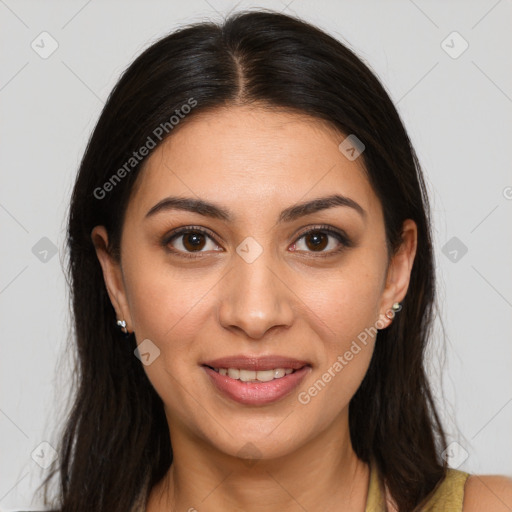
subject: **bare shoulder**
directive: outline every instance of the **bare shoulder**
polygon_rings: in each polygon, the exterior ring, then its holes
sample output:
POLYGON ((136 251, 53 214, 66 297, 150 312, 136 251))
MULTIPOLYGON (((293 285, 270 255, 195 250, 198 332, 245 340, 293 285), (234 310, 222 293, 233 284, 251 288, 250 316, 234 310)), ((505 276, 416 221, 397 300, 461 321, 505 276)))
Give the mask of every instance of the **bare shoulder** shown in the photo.
POLYGON ((512 509, 512 478, 506 476, 496 475, 470 475, 467 480, 465 486, 464 493, 463 512, 479 512, 483 510, 491 510, 494 512, 510 512, 512 509))

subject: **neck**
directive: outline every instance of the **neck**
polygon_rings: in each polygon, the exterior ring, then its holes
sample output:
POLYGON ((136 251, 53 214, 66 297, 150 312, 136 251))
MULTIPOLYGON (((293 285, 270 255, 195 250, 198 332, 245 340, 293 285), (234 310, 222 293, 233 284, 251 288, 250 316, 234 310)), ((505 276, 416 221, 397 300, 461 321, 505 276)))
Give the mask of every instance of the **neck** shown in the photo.
POLYGON ((252 456, 251 445, 247 444, 244 453, 250 458, 242 458, 221 452, 197 437, 192 439, 180 432, 172 432, 173 462, 167 474, 151 491, 147 512, 158 512, 180 510, 194 511, 241 510, 249 512, 261 512, 271 510, 290 512, 309 510, 343 510, 348 512, 365 510, 369 477, 369 467, 358 458, 353 450, 346 421, 346 428, 340 430, 340 424, 335 422, 329 429, 285 456, 269 459, 252 456))

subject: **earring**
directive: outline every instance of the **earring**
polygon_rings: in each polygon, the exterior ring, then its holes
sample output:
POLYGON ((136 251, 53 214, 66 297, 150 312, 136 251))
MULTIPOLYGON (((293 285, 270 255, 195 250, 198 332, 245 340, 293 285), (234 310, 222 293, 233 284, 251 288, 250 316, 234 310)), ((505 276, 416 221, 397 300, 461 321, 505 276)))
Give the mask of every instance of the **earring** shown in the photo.
POLYGON ((398 312, 402 309, 402 305, 398 302, 396 302, 392 305, 391 309, 386 312, 385 315, 388 319, 392 320, 397 312, 398 312))
POLYGON ((395 312, 399 312, 402 308, 402 306, 399 302, 395 302, 392 306, 392 310, 395 312))
POLYGON ((117 324, 121 329, 123 333, 127 334, 128 332, 126 325, 127 325, 125 320, 119 320, 118 319, 117 324))

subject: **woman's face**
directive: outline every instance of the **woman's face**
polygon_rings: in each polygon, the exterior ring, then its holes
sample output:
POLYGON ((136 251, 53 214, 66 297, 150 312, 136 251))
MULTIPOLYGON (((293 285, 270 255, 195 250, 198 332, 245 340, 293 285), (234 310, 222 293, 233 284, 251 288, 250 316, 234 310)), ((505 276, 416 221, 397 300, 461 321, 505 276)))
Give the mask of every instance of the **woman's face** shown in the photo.
POLYGON ((345 138, 320 121, 298 115, 245 107, 233 107, 191 118, 148 158, 128 206, 122 234, 120 266, 108 257, 101 244, 108 239, 104 228, 95 228, 93 235, 109 292, 119 318, 125 318, 129 331, 135 331, 147 376, 163 401, 172 436, 186 433, 229 455, 243 454, 248 446, 262 458, 272 458, 290 453, 329 431, 345 432, 348 427, 348 405, 366 373, 373 352, 376 328, 387 327, 391 305, 405 296, 415 250, 416 229, 412 220, 404 223, 404 249, 388 262, 382 208, 363 171, 362 158, 350 159, 337 147, 345 138), (241 373, 246 380, 276 378, 266 384, 233 380, 240 366, 256 369, 254 359, 268 356, 292 359, 301 370, 289 374, 294 362, 267 361, 266 369, 283 367, 289 372, 241 373), (226 376, 209 369, 204 363, 231 356, 254 358, 244 362, 223 362, 232 369, 226 376), (189 198, 188 209, 174 206, 170 198, 189 198), (318 200, 340 195, 340 199, 322 202, 318 200), (184 227, 189 234, 175 234, 184 227), (213 205, 193 207, 201 202, 213 205))

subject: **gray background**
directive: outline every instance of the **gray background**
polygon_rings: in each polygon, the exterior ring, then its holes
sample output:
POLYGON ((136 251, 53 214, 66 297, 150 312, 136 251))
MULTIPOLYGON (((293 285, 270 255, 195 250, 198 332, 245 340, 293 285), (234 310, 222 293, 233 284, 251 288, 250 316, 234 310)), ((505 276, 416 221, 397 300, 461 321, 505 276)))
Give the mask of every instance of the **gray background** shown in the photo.
POLYGON ((304 17, 346 43, 376 72, 397 106, 424 168, 432 202, 440 308, 429 368, 439 400, 444 395, 443 416, 453 445, 447 455, 452 466, 475 473, 512 474, 512 336, 512 286, 511 245, 512 175, 510 171, 512 111, 511 1, 359 1, 295 0, 259 2, 201 0, 154 2, 75 1, 61 2, 0 0, 0 170, 0 221, 2 246, 0 272, 1 371, 0 376, 0 510, 24 508, 42 509, 40 499, 31 496, 47 470, 40 467, 52 461, 52 449, 45 442, 56 447, 54 428, 66 410, 65 397, 70 385, 69 357, 62 353, 68 336, 69 316, 64 274, 64 232, 67 204, 77 167, 104 101, 124 68, 149 44, 184 23, 220 18, 230 11, 261 6, 304 17), (446 349, 442 337, 444 325, 446 349))

